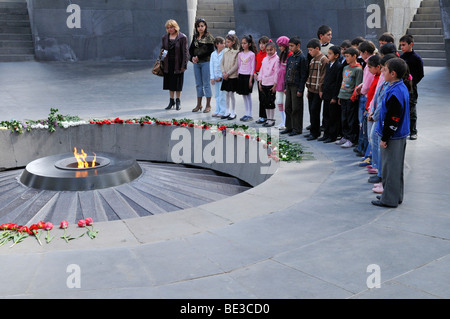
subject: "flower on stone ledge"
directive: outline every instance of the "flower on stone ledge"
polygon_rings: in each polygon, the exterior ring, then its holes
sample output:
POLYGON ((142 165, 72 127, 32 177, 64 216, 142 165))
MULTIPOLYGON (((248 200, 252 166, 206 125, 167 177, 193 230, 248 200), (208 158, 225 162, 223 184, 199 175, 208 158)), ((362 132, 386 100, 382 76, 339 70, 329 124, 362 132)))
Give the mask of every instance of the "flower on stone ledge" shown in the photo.
POLYGON ((83 227, 87 229, 86 234, 92 239, 96 238, 98 234, 98 230, 94 230, 93 221, 93 219, 89 217, 81 221, 80 219, 78 222, 78 227, 83 227), (92 226, 90 230, 88 226, 92 226))

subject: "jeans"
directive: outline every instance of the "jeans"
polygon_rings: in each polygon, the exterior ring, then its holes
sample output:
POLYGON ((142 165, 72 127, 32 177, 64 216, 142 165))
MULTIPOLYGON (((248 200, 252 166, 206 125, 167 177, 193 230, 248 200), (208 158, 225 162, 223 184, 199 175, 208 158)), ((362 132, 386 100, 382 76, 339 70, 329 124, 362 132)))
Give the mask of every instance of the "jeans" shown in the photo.
POLYGON ((358 117, 359 123, 358 148, 357 146, 357 148, 360 152, 365 153, 368 144, 367 131, 366 122, 367 124, 367 118, 364 117, 364 113, 366 109, 366 107, 367 97, 362 95, 361 95, 359 99, 358 117))
POLYGON ((380 146, 381 138, 376 132, 376 130, 377 122, 373 122, 370 135, 371 136, 372 150, 372 165, 373 167, 378 169, 378 176, 381 177, 382 175, 381 173, 382 169, 380 151, 380 146))
POLYGON ((205 62, 194 64, 194 73, 196 85, 197 97, 212 97, 212 93, 210 81, 210 62, 208 61, 209 62, 205 62))
POLYGON ((222 81, 220 82, 215 82, 214 89, 214 93, 216 104, 216 109, 215 114, 225 115, 226 109, 226 92, 221 90, 222 81))

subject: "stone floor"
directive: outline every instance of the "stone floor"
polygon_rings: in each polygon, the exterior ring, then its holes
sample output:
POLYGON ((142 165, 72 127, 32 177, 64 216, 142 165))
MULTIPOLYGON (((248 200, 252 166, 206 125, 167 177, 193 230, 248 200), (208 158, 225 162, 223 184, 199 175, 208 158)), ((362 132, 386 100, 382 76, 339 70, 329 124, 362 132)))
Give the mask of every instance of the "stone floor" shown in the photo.
MULTIPOLYGON (((419 139, 407 143, 404 203, 396 209, 378 208, 369 203, 375 197, 365 169, 357 166, 360 159, 350 150, 344 150, 333 144, 325 144, 298 136, 289 138, 304 145, 315 158, 301 163, 282 163, 276 174, 263 184, 235 196, 181 211, 119 221, 95 223, 100 235, 94 240, 84 237, 68 243, 58 240, 43 246, 28 240, 12 248, 0 246, 0 262, 3 266, 0 278, 2 285, 0 296, 4 298, 221 298, 260 298, 283 299, 312 298, 389 298, 450 298, 450 224, 450 192, 447 184, 450 179, 450 132, 448 107, 450 80, 450 69, 428 67, 419 88, 418 119, 419 139), (80 272, 80 286, 71 288, 69 277, 74 264, 80 272), (380 288, 370 286, 374 278, 379 280, 380 288)), ((61 113, 91 118, 133 117, 147 115, 163 118, 199 118, 211 120, 210 114, 195 114, 190 111, 195 106, 195 87, 191 67, 186 74, 181 111, 165 111, 168 100, 160 79, 151 74, 151 63, 144 62, 84 63, 27 63, 0 64, 0 98, 2 119, 45 118, 51 107, 59 108, 61 113)), ((253 94, 253 115, 257 117, 257 94, 253 94)), ((237 100, 238 118, 244 108, 238 95, 237 100)), ((70 229, 76 236, 81 230, 74 227, 70 229)), ((54 229, 54 235, 62 235, 62 230, 54 229)), ((305 109, 305 124, 308 120, 308 113, 305 109)))

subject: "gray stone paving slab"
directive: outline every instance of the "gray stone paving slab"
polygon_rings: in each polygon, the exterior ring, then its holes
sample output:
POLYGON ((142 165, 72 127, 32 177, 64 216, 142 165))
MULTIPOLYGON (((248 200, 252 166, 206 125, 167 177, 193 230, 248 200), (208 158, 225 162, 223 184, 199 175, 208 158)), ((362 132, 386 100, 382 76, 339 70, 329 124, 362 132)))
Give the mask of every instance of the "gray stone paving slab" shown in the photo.
POLYGON ((450 283, 445 274, 448 270, 450 266, 450 256, 446 256, 440 259, 435 260, 420 268, 396 278, 395 281, 409 286, 420 291, 426 292, 434 296, 447 299, 450 299, 450 283))
POLYGON ((204 277, 193 280, 169 284, 156 287, 156 291, 158 295, 158 298, 173 299, 185 299, 189 298, 196 299, 214 299, 218 298, 225 299, 253 299, 258 297, 250 291, 240 282, 228 274, 218 274, 220 275, 204 277))
POLYGON ((267 259, 267 254, 254 247, 249 246, 243 243, 231 241, 228 239, 216 234, 208 232, 188 237, 186 239, 191 245, 202 253, 208 259, 219 266, 225 273, 267 259))
POLYGON ((374 224, 363 226, 351 231, 342 234, 275 257, 276 260, 311 275, 332 283, 356 294, 361 291, 367 289, 368 266, 374 264, 379 265, 381 272, 381 283, 425 265, 431 260, 435 260, 450 253, 449 241, 378 226, 374 224))
POLYGON ((37 267, 35 277, 26 292, 39 296, 40 290, 49 291, 57 295, 60 291, 65 292, 69 289, 78 290, 94 290, 99 288, 106 289, 133 287, 143 287, 152 286, 154 279, 147 273, 145 265, 141 263, 139 259, 135 257, 134 253, 126 248, 112 248, 110 249, 93 249, 81 252, 76 250, 60 252, 48 252, 42 257, 40 265, 37 267), (70 275, 76 273, 69 265, 76 265, 79 267, 80 279, 80 287, 71 288, 70 285, 77 282, 70 275), (67 283, 69 280, 69 288, 67 283))
POLYGON ((132 249, 134 253, 145 266, 146 270, 151 277, 155 285, 159 285, 190 280, 197 278, 223 273, 220 267, 206 258, 202 252, 194 248, 184 239, 175 239, 169 241, 161 242, 157 244, 145 244, 132 249))
POLYGON ((320 278, 315 277, 289 266, 273 260, 267 260, 230 273, 230 276, 240 283, 259 298, 280 299, 290 299, 294 298, 299 299, 322 298, 346 298, 351 296, 351 292, 345 290, 331 282, 328 282, 320 278))
POLYGON ((427 292, 416 289, 407 285, 402 284, 396 281, 389 281, 383 284, 382 289, 376 288, 369 289, 363 292, 352 297, 352 299, 438 299, 439 297, 433 295, 427 292))

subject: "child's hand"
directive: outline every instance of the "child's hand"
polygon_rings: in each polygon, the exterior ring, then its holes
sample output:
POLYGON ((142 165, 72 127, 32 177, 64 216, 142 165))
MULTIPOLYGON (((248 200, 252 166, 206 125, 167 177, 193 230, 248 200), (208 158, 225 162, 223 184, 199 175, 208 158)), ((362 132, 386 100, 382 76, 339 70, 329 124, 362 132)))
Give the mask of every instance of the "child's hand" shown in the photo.
POLYGON ((251 78, 249 81, 249 88, 252 88, 253 86, 253 82, 251 78))
POLYGON ((272 93, 276 93, 276 82, 271 89, 272 93))
POLYGON ((385 150, 387 147, 387 142, 383 141, 380 142, 380 147, 384 148, 385 150))
POLYGON ((262 90, 261 82, 258 82, 259 91, 263 91, 262 90))
POLYGON ((213 86, 215 83, 215 79, 211 79, 211 81, 210 81, 213 86))

